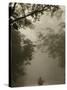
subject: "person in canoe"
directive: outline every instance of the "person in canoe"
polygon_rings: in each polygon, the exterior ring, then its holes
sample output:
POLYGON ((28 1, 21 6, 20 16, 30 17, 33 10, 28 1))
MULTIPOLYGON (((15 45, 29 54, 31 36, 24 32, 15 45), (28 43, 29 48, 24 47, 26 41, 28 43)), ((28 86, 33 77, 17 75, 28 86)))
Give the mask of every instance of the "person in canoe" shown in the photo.
POLYGON ((38 81, 38 85, 43 85, 44 81, 42 78, 43 77, 39 77, 38 81))

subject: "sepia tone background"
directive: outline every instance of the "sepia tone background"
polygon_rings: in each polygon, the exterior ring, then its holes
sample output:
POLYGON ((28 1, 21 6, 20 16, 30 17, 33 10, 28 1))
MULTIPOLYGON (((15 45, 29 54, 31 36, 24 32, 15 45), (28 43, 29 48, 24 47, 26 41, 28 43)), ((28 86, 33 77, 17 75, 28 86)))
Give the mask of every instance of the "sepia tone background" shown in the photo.
POLYGON ((61 84, 62 84, 66 81, 64 80, 65 76, 65 40, 65 15, 64 6, 52 5, 31 4, 15 3, 10 3, 9 6, 9 23, 11 35, 11 71, 11 86, 26 86, 39 85, 39 79, 42 85, 44 85, 61 84))

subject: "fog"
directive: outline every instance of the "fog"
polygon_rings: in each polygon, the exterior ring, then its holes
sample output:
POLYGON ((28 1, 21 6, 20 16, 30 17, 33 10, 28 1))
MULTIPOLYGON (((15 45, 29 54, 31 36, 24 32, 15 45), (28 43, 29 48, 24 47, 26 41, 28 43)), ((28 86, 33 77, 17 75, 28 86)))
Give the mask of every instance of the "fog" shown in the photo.
MULTIPOLYGON (((64 68, 59 67, 58 62, 58 60, 57 59, 53 59, 51 56, 50 58, 46 52, 42 53, 41 50, 38 49, 37 48, 33 54, 33 57, 31 61, 31 65, 27 65, 26 68, 26 75, 24 80, 25 84, 25 86, 32 85, 37 85, 39 77, 43 77, 42 78, 44 81, 44 85, 56 84, 60 84, 64 83, 64 68)), ((33 23, 35 27, 34 29, 25 28, 27 29, 25 31, 22 27, 19 31, 21 32, 21 36, 23 33, 26 37, 26 38, 30 39, 33 43, 38 42, 38 35, 39 33, 43 33, 43 35, 45 35, 49 32, 52 32, 50 31, 49 31, 45 28, 52 28, 50 29, 54 30, 55 33, 58 32, 59 28, 59 26, 58 26, 60 22, 64 22, 64 13, 61 18, 62 19, 58 19, 58 16, 56 19, 55 15, 52 19, 49 15, 45 15, 41 16, 40 21, 38 21, 34 23, 33 23)), ((22 76, 17 80, 21 81, 20 80, 22 81, 22 76)))

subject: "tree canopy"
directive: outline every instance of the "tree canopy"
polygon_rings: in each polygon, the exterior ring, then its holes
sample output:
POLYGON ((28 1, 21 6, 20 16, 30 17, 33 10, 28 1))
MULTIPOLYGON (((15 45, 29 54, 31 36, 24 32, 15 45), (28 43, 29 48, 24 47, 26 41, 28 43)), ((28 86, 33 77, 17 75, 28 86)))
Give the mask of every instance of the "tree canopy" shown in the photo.
POLYGON ((9 20, 11 25, 12 25, 16 24, 14 25, 19 27, 20 26, 28 26, 33 23, 31 22, 33 21, 29 19, 30 18, 34 19, 32 20, 34 21, 38 21, 37 20, 39 21, 40 20, 40 16, 44 14, 44 10, 45 11, 51 14, 52 17, 54 15, 56 11, 60 10, 60 7, 57 5, 52 5, 38 4, 31 4, 17 3, 10 3, 9 6, 9 14, 10 12, 9 20))

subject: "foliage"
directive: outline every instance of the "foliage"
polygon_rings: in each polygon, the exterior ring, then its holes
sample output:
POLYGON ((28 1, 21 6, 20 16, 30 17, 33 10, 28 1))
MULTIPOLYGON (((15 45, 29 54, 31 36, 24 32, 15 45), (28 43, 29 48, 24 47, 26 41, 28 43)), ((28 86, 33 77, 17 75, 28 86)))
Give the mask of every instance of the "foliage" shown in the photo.
POLYGON ((61 29, 61 32, 55 33, 51 32, 53 33, 48 33, 44 38, 43 36, 42 41, 43 39, 42 46, 44 52, 44 47, 46 47, 46 51, 48 54, 50 56, 55 59, 58 59, 59 61, 59 66, 64 67, 65 67, 65 34, 64 30, 61 29))
POLYGON ((9 20, 11 25, 12 23, 12 26, 15 22, 18 27, 23 26, 28 26, 29 28, 29 25, 32 25, 32 20, 35 21, 39 21, 40 20, 40 16, 44 14, 44 11, 51 13, 51 16, 54 16, 54 13, 59 10, 60 10, 60 7, 57 5, 52 5, 38 4, 30 4, 16 3, 10 3, 9 6, 10 16, 9 20), (32 18, 30 21, 29 17, 32 18))
POLYGON ((26 62, 30 62, 30 61, 32 58, 32 53, 34 50, 34 48, 32 42, 30 40, 26 39, 23 38, 23 39, 22 43, 23 41, 23 46, 21 46, 21 43, 20 32, 16 30, 11 30, 11 79, 14 84, 11 84, 14 85, 15 84, 16 86, 17 78, 21 75, 23 75, 24 77, 25 73, 25 67, 24 69, 25 63, 29 64, 26 62))

